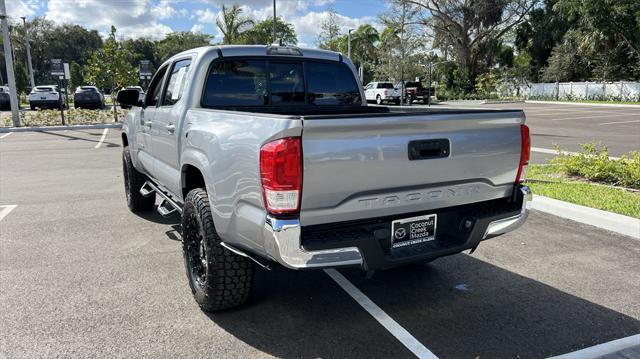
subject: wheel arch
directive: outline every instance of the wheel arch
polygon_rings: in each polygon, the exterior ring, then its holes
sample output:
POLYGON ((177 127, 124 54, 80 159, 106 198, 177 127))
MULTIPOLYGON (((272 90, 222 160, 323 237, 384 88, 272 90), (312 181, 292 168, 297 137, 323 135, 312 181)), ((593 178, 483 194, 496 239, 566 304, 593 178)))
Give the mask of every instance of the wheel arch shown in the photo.
POLYGON ((181 183, 182 199, 186 198, 187 193, 192 190, 196 188, 204 188, 206 191, 206 182, 203 171, 197 166, 191 163, 187 163, 182 165, 181 172, 181 183))

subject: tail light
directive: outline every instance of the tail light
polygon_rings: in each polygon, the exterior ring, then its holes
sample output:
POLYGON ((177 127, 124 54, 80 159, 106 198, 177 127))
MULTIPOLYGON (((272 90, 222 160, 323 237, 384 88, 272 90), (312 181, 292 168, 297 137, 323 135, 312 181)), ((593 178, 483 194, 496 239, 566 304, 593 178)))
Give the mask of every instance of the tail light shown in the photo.
POLYGON ((387 96, 387 89, 384 90, 384 95, 387 96))
POLYGON ((520 128, 521 136, 521 152, 517 175, 516 180, 516 184, 522 183, 526 180, 527 168, 529 163, 530 157, 531 145, 530 132, 528 126, 523 124, 520 128))
POLYGON ((289 215, 299 213, 302 184, 302 168, 301 145, 300 137, 290 137, 272 141, 263 145, 260 150, 260 170, 263 195, 266 208, 268 212, 274 215, 289 215))

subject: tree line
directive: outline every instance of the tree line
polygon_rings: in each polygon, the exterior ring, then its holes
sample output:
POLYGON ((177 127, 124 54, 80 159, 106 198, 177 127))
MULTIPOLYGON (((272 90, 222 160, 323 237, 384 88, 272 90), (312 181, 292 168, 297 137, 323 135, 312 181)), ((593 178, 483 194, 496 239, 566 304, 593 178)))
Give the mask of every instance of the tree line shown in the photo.
MULTIPOLYGON (((360 25, 351 32, 351 57, 355 65, 363 68, 363 82, 375 80, 412 80, 417 77, 426 82, 431 68, 434 82, 450 94, 490 93, 498 82, 517 84, 529 82, 639 80, 640 76, 640 0, 388 0, 387 10, 378 16, 378 29, 371 24, 360 25)), ((137 69, 140 60, 149 60, 153 70, 171 56, 186 49, 212 44, 213 36, 205 33, 173 32, 158 40, 146 38, 121 39, 114 27, 104 40, 97 31, 70 24, 58 25, 44 18, 36 18, 27 22, 36 84, 53 83, 49 73, 49 60, 58 57, 71 64, 71 88, 89 83, 108 88, 139 84, 137 69)), ((272 19, 259 21, 246 16, 238 5, 224 6, 215 24, 222 34, 221 44, 272 44, 272 19)), ((347 53, 349 36, 335 10, 329 8, 327 17, 319 26, 317 47, 347 53)), ((24 25, 17 24, 12 27, 16 78, 19 91, 29 87, 25 64, 24 25)), ((277 39, 284 44, 297 45, 297 37, 294 26, 277 17, 276 25, 277 39)), ((4 74, 4 56, 0 61, 0 73, 4 74)))

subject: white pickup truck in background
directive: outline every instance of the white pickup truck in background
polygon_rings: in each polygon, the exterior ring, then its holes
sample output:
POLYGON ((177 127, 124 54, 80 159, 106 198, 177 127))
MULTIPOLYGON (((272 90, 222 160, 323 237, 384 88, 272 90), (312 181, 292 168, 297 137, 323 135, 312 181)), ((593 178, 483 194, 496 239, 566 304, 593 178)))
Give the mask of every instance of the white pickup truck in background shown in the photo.
POLYGON ((364 87, 366 100, 369 101, 375 101, 379 105, 385 102, 392 102, 396 104, 400 104, 401 91, 395 88, 391 82, 371 82, 364 87))

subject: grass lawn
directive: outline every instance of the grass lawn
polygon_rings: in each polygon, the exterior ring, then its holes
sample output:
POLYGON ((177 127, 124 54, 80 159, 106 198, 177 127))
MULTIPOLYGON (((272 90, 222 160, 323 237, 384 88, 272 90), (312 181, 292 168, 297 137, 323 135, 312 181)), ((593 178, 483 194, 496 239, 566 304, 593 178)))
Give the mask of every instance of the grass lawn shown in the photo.
POLYGON ((528 181, 527 184, 533 191, 534 195, 540 195, 585 206, 599 209, 637 218, 640 218, 640 193, 636 192, 631 192, 623 189, 586 182, 566 177, 562 172, 559 166, 555 165, 530 165, 527 177, 532 180, 541 180, 550 182, 544 182, 528 181))

